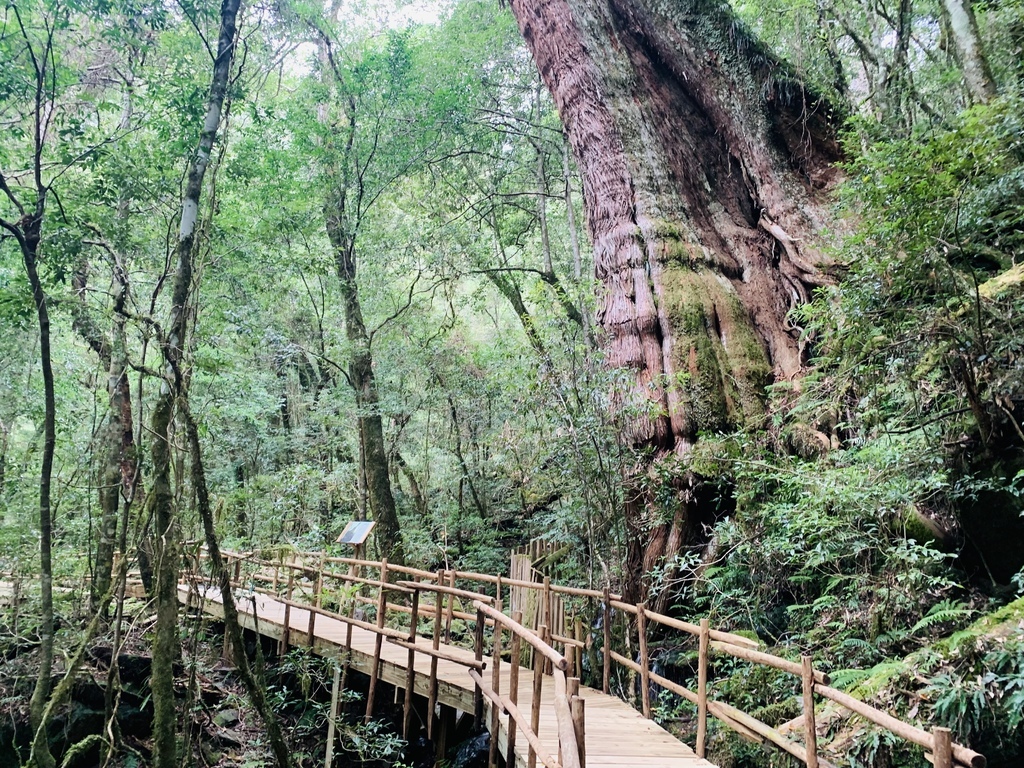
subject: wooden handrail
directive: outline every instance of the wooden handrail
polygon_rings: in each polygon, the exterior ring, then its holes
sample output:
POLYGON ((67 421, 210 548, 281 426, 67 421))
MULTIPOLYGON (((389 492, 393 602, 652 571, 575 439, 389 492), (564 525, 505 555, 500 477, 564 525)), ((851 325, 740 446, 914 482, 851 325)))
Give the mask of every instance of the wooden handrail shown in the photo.
MULTIPOLYGON (((674 628, 695 636, 700 636, 700 626, 646 609, 645 613, 648 620, 652 620, 667 627, 674 628)), ((743 636, 717 630, 710 630, 710 637, 715 640, 754 650, 758 649, 759 643, 743 636)))
MULTIPOLYGON (((610 592, 551 584, 546 576, 543 582, 451 570, 435 572, 348 557, 328 557, 323 553, 294 552, 287 561, 270 562, 253 553, 223 552, 226 561, 233 562, 237 579, 242 561, 273 570, 275 592, 254 588, 255 592, 271 595, 286 606, 286 614, 293 607, 310 611, 310 637, 315 615, 323 615, 377 633, 377 637, 432 657, 431 690, 436 698, 436 659, 444 658, 469 667, 480 697, 487 697, 497 712, 506 713, 530 745, 530 765, 537 756, 546 768, 577 768, 584 753, 574 734, 574 711, 583 712, 582 701, 566 688, 568 660, 550 644, 557 641, 566 650, 589 647, 580 635, 554 634, 546 627, 567 625, 559 603, 552 603, 552 595, 568 595, 594 601, 603 615, 603 689, 608 692, 611 660, 625 667, 643 679, 644 714, 649 716, 648 682, 679 695, 698 707, 698 755, 703 751, 703 711, 713 715, 742 736, 764 744, 766 740, 795 756, 810 768, 830 765, 818 757, 814 729, 814 693, 930 752, 929 758, 940 768, 984 768, 987 759, 980 754, 952 741, 947 729, 936 728, 932 733, 904 722, 831 686, 828 674, 814 669, 809 656, 797 663, 759 650, 757 641, 729 632, 707 628, 706 619, 700 626, 626 602, 610 592), (700 638, 699 663, 706 676, 709 650, 787 672, 801 678, 805 745, 783 736, 778 730, 725 703, 710 699, 703 676, 696 693, 652 671, 647 651, 647 625, 651 622, 700 638), (513 698, 502 694, 479 673, 486 666, 481 657, 472 663, 440 648, 442 623, 447 637, 453 616, 476 622, 477 657, 481 655, 482 632, 487 625, 495 627, 495 648, 500 647, 499 632, 510 631, 516 648, 526 641, 543 661, 535 666, 535 693, 547 662, 555 678, 555 703, 561 756, 558 762, 542 750, 535 727, 539 697, 535 696, 531 722, 527 722, 513 698), (413 621, 421 613, 435 617, 431 647, 415 642, 417 628, 414 623, 406 633, 383 626, 383 615, 373 624, 320 608, 325 577, 379 589, 377 600, 354 596, 349 604, 376 602, 380 611, 394 610, 410 614, 413 621), (539 593, 535 630, 501 613, 502 588, 527 589, 539 593), (611 648, 613 610, 636 617, 641 659, 638 663, 611 648), (418 595, 422 590, 435 594, 434 603, 412 608, 386 604, 385 591, 418 595), (329 562, 382 570, 382 578, 378 580, 323 569, 329 562), (290 598, 297 573, 305 585, 299 593, 312 590, 315 606, 290 598), (456 587, 458 580, 496 586, 496 597, 456 587), (425 582, 402 580, 390 584, 383 575, 389 571, 429 580, 425 582), (287 597, 277 596, 281 568, 289 572, 287 597), (471 601, 477 615, 454 609, 454 598, 471 601)), ((270 576, 256 572, 251 579, 271 581, 270 576)), ((288 626, 282 643, 288 642, 288 626)))
POLYGON ((379 627, 375 624, 339 614, 323 608, 318 608, 302 602, 275 595, 267 590, 254 589, 253 592, 271 597, 287 606, 309 611, 313 613, 364 629, 385 637, 403 640, 407 639, 407 633, 387 627, 379 627))
MULTIPOLYGON (((729 643, 712 640, 710 644, 712 648, 735 657, 778 669, 799 677, 803 674, 802 665, 770 654, 739 647, 729 643)), ((828 685, 831 681, 829 675, 814 669, 813 674, 815 682, 820 685, 828 685)))
MULTIPOLYGON (((933 734, 899 720, 843 692, 828 686, 816 685, 814 691, 906 740, 933 751, 936 747, 933 734)), ((952 746, 952 756, 956 762, 974 768, 985 768, 987 762, 984 756, 954 742, 952 746)))
POLYGON ((437 649, 390 635, 386 635, 388 642, 404 648, 410 650, 438 659, 449 661, 472 669, 483 670, 487 665, 486 661, 479 661, 462 658, 456 654, 448 652, 443 649, 437 649))
POLYGON ((422 590, 445 594, 473 601, 479 601, 487 603, 493 603, 496 598, 478 593, 460 589, 419 582, 399 581, 397 584, 409 590, 422 590))
POLYGON ((549 645, 539 638, 534 633, 490 606, 478 600, 473 602, 475 608, 518 635, 551 662, 554 667, 563 672, 567 669, 568 663, 565 657, 560 654, 549 645))
MULTIPOLYGON (((653 612, 645 608, 644 612, 646 619, 652 619, 667 626, 683 631, 694 636, 699 636, 700 632, 699 626, 669 617, 659 613, 653 612)), ((710 636, 713 640, 729 643, 736 646, 754 649, 758 647, 758 642, 742 636, 717 630, 710 630, 710 636)), ((611 598, 610 603, 611 607, 636 616, 641 610, 640 606, 627 603, 611 598)))

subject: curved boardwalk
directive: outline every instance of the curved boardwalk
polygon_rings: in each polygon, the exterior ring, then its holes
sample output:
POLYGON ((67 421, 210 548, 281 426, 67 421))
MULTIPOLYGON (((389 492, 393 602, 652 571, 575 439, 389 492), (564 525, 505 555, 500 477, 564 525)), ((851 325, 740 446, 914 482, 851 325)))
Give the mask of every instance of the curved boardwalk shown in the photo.
MULTIPOLYGON (((688 746, 617 698, 588 687, 581 687, 580 694, 586 703, 585 763, 592 768, 694 768, 713 765, 696 756, 688 746)), ((343 659, 348 650, 350 667, 370 675, 376 638, 373 632, 357 627, 351 627, 351 648, 345 647, 349 625, 319 614, 314 622, 313 650, 326 657, 343 659)), ((240 621, 245 627, 280 641, 284 635, 285 603, 260 593, 243 598, 240 593, 236 597, 240 621)), ((437 663, 438 702, 471 714, 474 708, 474 684, 465 666, 440 658, 437 663)), ((540 741, 552 756, 558 755, 553 676, 543 676, 539 734, 540 741)), ((389 642, 382 642, 379 678, 401 689, 406 687, 408 650, 389 642)), ((308 646, 309 611, 293 606, 288 613, 289 644, 308 646)), ((415 656, 414 694, 427 698, 431 658, 418 652, 415 656)), ((533 671, 519 667, 519 709, 528 713, 532 703, 533 671)), ((223 613, 218 589, 208 588, 202 601, 203 612, 222 619, 223 613)), ((508 732, 508 716, 500 715, 498 741, 501 754, 505 755, 508 732)), ((520 736, 515 743, 516 765, 527 767, 527 742, 520 736)), ((471 663, 474 658, 473 652, 451 645, 443 645, 444 650, 471 663)), ((500 690, 508 692, 511 664, 502 664, 500 690)), ((189 589, 183 586, 178 590, 182 602, 188 601, 189 589)), ((484 720, 491 728, 491 717, 488 713, 484 720)), ((491 673, 489 668, 483 675, 488 680, 491 673)))

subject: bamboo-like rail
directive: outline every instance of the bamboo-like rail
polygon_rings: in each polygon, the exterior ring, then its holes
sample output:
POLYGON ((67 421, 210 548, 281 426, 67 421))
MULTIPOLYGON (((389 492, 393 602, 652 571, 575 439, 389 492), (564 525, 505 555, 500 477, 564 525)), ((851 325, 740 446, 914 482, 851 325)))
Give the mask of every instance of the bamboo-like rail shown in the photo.
MULTIPOLYGON (((706 619, 695 625, 625 601, 609 591, 569 587, 524 579, 453 570, 428 571, 379 561, 296 552, 270 560, 251 553, 223 552, 235 585, 273 596, 286 606, 309 610, 308 638, 312 639, 318 614, 376 633, 377 641, 365 717, 372 717, 381 643, 386 640, 408 650, 410 677, 415 653, 432 657, 429 706, 431 712, 437 696, 436 659, 444 659, 465 665, 476 689, 475 719, 482 721, 484 700, 489 703, 493 729, 499 713, 509 718, 506 762, 512 758, 517 732, 528 742, 530 768, 538 762, 546 768, 586 768, 584 700, 578 695, 584 649, 594 651, 594 640, 602 639, 600 665, 590 664, 608 694, 614 667, 622 667, 640 684, 638 710, 651 719, 650 689, 656 685, 697 707, 696 754, 704 757, 709 714, 746 739, 783 749, 810 768, 831 767, 818 753, 814 708, 816 695, 924 749, 935 768, 985 768, 986 757, 952 741, 949 729, 936 727, 929 733, 831 687, 828 674, 815 668, 809 655, 796 662, 757 650, 757 643, 741 635, 710 628, 706 619), (708 672, 712 651, 779 670, 800 679, 804 739, 802 743, 730 705, 710 698, 708 672), (652 623, 698 640, 698 688, 695 692, 653 671, 647 643, 652 623), (534 692, 530 714, 518 709, 518 683, 514 682, 507 693, 498 690, 503 649, 511 650, 510 660, 517 671, 526 649, 533 650, 534 692), (557 758, 544 751, 537 735, 542 675, 553 675, 559 751, 557 758), (453 617, 473 624, 474 663, 468 663, 440 646, 451 642, 453 617), (564 597, 587 602, 597 631, 583 638, 578 614, 566 619, 564 597), (615 616, 631 618, 626 627, 637 638, 629 657, 612 649, 615 616), (527 623, 514 604, 515 590, 535 596, 533 621, 527 623), (375 621, 355 617, 356 606, 374 605, 375 621), (419 620, 430 616, 430 636, 419 638, 419 620), (325 580, 347 585, 349 591, 325 589, 325 580), (490 629, 492 657, 485 659, 485 632, 490 629), (339 604, 337 612, 321 606, 325 597, 339 604), (387 601, 387 594, 400 595, 412 605, 387 601), (406 629, 387 626, 388 614, 406 629), (377 579, 364 576, 364 570, 377 571, 377 579), (327 566, 348 565, 348 573, 327 566), (562 634, 553 633, 551 627, 564 627, 562 634), (375 597, 357 593, 376 590, 375 597), (250 569, 243 581, 242 566, 250 569), (490 682, 484 673, 490 663, 490 682), (389 579, 396 573, 409 578, 389 579), (502 612, 507 605, 513 617, 502 612)), ((409 724, 412 681, 406 687, 404 722, 409 724)), ((489 764, 498 768, 497 739, 493 738, 489 764)), ((281 640, 282 650, 290 643, 287 629, 281 640)))

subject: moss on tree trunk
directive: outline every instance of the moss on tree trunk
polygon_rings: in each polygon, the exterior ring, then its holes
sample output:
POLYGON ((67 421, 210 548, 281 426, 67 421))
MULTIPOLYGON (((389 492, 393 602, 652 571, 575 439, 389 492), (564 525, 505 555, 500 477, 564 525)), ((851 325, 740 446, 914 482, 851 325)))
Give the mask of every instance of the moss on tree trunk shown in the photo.
MULTIPOLYGON (((727 6, 707 0, 668 3, 654 0, 511 0, 519 26, 559 110, 584 180, 585 210, 602 297, 597 315, 609 364, 632 371, 634 390, 621 398, 630 444, 656 457, 685 456, 703 431, 727 430, 757 422, 764 415, 764 386, 771 381, 798 376, 803 361, 800 335, 786 315, 826 278, 813 239, 825 220, 822 190, 831 182, 838 151, 829 107, 793 77, 788 67, 747 34, 727 6)), ((627 528, 630 532, 626 591, 636 598, 643 589, 639 571, 669 556, 693 535, 696 478, 679 478, 675 509, 658 508, 642 480, 649 467, 640 463, 627 494, 627 528)))

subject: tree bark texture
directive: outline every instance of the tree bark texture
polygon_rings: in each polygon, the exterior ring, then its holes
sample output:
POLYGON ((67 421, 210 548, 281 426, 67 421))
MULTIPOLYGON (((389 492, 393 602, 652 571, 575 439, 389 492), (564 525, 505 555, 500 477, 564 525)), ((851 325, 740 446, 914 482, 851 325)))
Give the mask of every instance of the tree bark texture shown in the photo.
MULTIPOLYGON (((44 391, 44 438, 39 487, 40 565, 41 602, 39 668, 29 707, 31 727, 35 730, 44 724, 44 707, 49 696, 54 653, 54 620, 52 578, 52 522, 51 489, 55 444, 55 389, 52 362, 48 301, 38 271, 39 250, 46 194, 40 189, 33 214, 23 220, 23 237, 19 238, 25 267, 37 312, 40 349, 40 359, 44 391)), ((34 761, 38 768, 50 768, 56 763, 47 746, 43 745, 34 755, 34 761)))
POLYGON ((977 103, 986 103, 996 96, 996 85, 986 58, 979 34, 977 22, 970 0, 943 0, 943 6, 948 16, 950 27, 967 87, 973 101, 977 103))
POLYGON ((335 267, 341 288, 347 338, 353 344, 348 369, 348 380, 354 391, 358 411, 357 425, 363 460, 364 475, 369 506, 376 524, 376 535, 382 556, 395 563, 404 564, 404 552, 395 502, 391 486, 388 457, 379 407, 379 397, 373 366, 369 335, 364 322, 358 294, 355 236, 346 231, 344 223, 344 192, 337 192, 325 207, 326 229, 334 252, 335 267))
MULTIPOLYGON (((609 365, 633 372, 634 392, 619 403, 629 442, 658 456, 685 455, 703 432, 721 432, 762 418, 766 384, 798 375, 802 364, 801 334, 788 320, 788 310, 807 299, 810 289, 827 281, 812 239, 825 220, 821 191, 830 183, 839 152, 828 107, 792 77, 788 68, 748 35, 726 5, 707 0, 589 0, 570 4, 567 0, 510 0, 518 24, 558 108, 583 178, 587 225, 594 248, 595 272, 603 291, 597 316, 609 365)), ((628 588, 639 590, 637 577, 685 542, 699 494, 695 478, 683 478, 678 489, 679 509, 654 509, 640 483, 627 492, 628 588)))
POLYGON ((197 148, 190 161, 182 203, 175 253, 175 271, 173 275, 170 320, 161 339, 161 350, 165 364, 165 377, 151 416, 153 481, 149 498, 155 530, 154 540, 156 621, 152 660, 151 686, 154 709, 153 732, 155 768, 177 768, 176 744, 177 728, 173 683, 173 664, 179 649, 177 634, 179 559, 174 495, 171 480, 171 440, 176 400, 185 394, 186 378, 183 371, 184 351, 187 345, 189 302, 194 268, 193 257, 202 187, 221 118, 235 46, 236 26, 240 0, 224 0, 221 6, 218 45, 204 119, 197 148))

